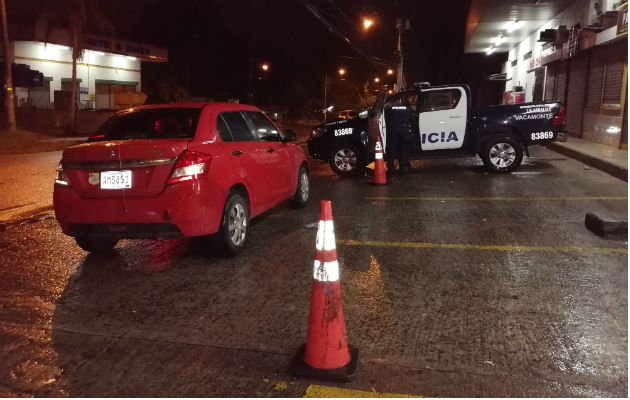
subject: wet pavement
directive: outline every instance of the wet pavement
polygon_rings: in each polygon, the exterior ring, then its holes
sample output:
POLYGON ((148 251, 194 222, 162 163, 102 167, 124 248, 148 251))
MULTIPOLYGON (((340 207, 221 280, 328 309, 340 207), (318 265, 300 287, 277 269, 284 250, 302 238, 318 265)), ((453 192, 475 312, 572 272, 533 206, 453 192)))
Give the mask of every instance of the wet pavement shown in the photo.
POLYGON ((627 183, 543 148, 534 148, 520 171, 509 175, 486 174, 479 160, 414 161, 414 172, 383 187, 368 186, 366 178, 340 179, 324 164, 314 160, 311 204, 297 212, 284 203, 253 221, 247 250, 236 258, 215 258, 200 240, 122 241, 111 256, 87 255, 60 231, 51 213, 0 225, 0 396, 78 396, 303 397, 318 384, 370 392, 409 394, 421 396, 627 397, 628 258, 627 238, 601 239, 584 228, 584 217, 587 211, 607 211, 627 219, 627 183), (318 208, 320 199, 332 200, 341 272, 344 309, 349 342, 361 349, 358 379, 348 384, 294 378, 285 369, 306 335, 318 208))
POLYGON ((0 155, 0 169, 3 175, 0 181, 0 223, 14 219, 24 215, 40 212, 51 208, 52 202, 52 190, 56 173, 56 169, 61 159, 61 151, 53 151, 51 152, 8 155, 0 155))

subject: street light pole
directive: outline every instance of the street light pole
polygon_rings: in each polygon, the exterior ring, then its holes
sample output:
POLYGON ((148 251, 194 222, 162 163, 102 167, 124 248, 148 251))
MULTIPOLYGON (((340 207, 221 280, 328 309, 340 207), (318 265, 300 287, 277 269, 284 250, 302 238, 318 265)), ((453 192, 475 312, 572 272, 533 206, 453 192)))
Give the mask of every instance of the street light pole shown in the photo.
POLYGON ((403 89, 404 82, 403 71, 403 62, 404 58, 402 48, 402 36, 403 30, 408 30, 410 27, 410 23, 409 19, 397 19, 396 24, 396 28, 398 29, 397 52, 398 58, 397 77, 397 81, 394 90, 399 91, 403 89))
POLYGON ((326 122, 327 104, 327 72, 325 72, 324 87, 324 112, 323 110, 324 118, 324 123, 326 122))

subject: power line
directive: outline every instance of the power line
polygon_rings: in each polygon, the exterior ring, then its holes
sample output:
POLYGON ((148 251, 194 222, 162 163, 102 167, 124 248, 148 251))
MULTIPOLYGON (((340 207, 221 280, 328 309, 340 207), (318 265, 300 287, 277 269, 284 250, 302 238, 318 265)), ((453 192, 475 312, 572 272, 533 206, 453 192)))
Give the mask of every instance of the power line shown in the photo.
POLYGON ((321 11, 314 6, 307 0, 301 0, 302 5, 316 17, 321 22, 328 27, 330 31, 334 33, 350 46, 354 51, 363 57, 374 67, 385 66, 389 65, 381 59, 375 56, 370 55, 358 47, 346 36, 342 33, 335 27, 323 16, 321 11))
POLYGON ((340 7, 336 4, 334 0, 329 0, 329 1, 335 8, 347 21, 351 22, 351 20, 340 7))

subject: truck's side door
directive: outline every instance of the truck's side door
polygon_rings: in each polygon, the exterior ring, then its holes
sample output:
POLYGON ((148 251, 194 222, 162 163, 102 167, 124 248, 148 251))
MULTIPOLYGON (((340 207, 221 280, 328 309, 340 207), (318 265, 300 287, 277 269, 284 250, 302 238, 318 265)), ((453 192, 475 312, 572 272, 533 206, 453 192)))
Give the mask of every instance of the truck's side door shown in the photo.
POLYGON ((419 110, 419 123, 421 147, 423 151, 454 149, 460 149, 464 142, 466 131, 468 104, 467 94, 463 87, 448 87, 422 89, 419 110))

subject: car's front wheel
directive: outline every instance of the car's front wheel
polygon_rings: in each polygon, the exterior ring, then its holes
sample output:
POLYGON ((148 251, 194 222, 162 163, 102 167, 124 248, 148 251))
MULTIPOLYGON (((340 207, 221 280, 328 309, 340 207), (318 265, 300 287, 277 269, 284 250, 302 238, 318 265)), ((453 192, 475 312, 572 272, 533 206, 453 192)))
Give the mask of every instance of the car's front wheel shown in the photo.
POLYGON ((84 250, 88 252, 95 253, 104 253, 109 252, 115 247, 119 240, 117 239, 98 238, 80 237, 75 237, 76 243, 84 250))
POLYGON ((295 208, 301 208, 305 207, 308 201, 310 193, 310 179, 308 171, 306 167, 303 164, 300 168, 298 175, 296 190, 294 195, 291 199, 291 205, 295 208))
POLYGON ((511 136, 502 136, 504 137, 494 138, 489 140, 484 145, 481 151, 480 155, 485 165, 490 171, 498 173, 508 173, 513 171, 521 164, 523 156, 523 149, 521 144, 511 136))
POLYGON ((232 192, 228 197, 223 212, 219 231, 213 237, 214 244, 221 253, 227 255, 235 255, 241 252, 245 246, 248 237, 249 221, 249 207, 247 202, 241 194, 232 192))
POLYGON ((365 157, 355 146, 343 144, 338 146, 332 151, 329 159, 329 163, 333 172, 340 176, 345 177, 353 176, 359 174, 365 166, 365 157))

